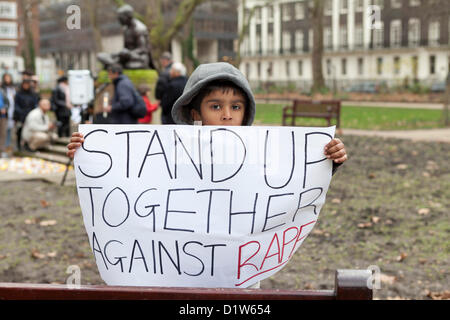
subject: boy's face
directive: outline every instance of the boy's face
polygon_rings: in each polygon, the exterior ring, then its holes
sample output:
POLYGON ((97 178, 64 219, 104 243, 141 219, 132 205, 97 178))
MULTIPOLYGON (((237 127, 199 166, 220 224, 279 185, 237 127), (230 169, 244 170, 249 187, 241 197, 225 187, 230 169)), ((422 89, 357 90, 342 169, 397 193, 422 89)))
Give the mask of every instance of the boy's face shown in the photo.
POLYGON ((200 108, 201 113, 199 114, 196 110, 192 109, 192 117, 194 121, 201 121, 203 125, 232 126, 241 126, 245 117, 246 100, 244 96, 238 91, 231 89, 226 89, 224 90, 220 89, 211 92, 210 94, 204 97, 201 103, 200 108))

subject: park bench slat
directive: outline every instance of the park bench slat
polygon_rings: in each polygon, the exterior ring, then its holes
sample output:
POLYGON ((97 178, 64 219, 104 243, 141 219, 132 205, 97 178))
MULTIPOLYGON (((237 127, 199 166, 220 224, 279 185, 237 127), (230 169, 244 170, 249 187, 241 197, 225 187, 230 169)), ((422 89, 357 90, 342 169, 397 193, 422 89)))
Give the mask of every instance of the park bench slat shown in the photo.
POLYGON ((334 119, 336 120, 336 127, 340 129, 340 118, 341 102, 337 100, 293 100, 292 105, 290 106, 286 106, 283 108, 282 121, 283 126, 289 125, 293 126, 297 125, 295 123, 296 118, 321 118, 327 120, 329 127, 331 124, 331 120, 334 119), (290 124, 288 121, 290 118, 290 124))
POLYGON ((290 300, 341 300, 345 299, 360 300, 372 300, 372 289, 368 287, 368 280, 371 275, 370 270, 336 270, 335 290, 303 291, 291 290, 243 289, 213 288, 183 288, 149 287, 105 286, 83 285, 76 289, 72 289, 65 285, 39 284, 13 283, 0 283, 0 300, 173 300, 290 300))

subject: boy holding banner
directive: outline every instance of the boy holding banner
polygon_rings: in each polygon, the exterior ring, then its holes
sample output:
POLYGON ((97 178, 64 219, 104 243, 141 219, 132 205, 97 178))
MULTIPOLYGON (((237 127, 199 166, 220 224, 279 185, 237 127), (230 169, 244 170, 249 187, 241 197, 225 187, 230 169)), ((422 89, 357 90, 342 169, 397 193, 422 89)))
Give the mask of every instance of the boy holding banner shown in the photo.
MULTIPOLYGON (((178 124, 191 125, 195 124, 208 125, 231 126, 251 126, 253 122, 256 110, 256 103, 248 82, 244 76, 238 69, 227 63, 220 62, 220 63, 201 64, 192 74, 189 79, 182 95, 175 103, 172 110, 172 114, 174 121, 178 124)), ((333 160, 333 172, 335 172, 336 168, 347 160, 347 156, 344 144, 340 139, 334 137, 325 147, 324 152, 327 158, 333 160)), ((68 149, 67 156, 73 158, 76 151, 84 141, 82 133, 74 132, 68 145, 68 149)))
MULTIPOLYGON (((248 82, 240 71, 228 63, 213 63, 200 65, 193 73, 189 79, 181 96, 175 103, 172 110, 172 117, 177 124, 188 125, 236 126, 251 126, 255 115, 256 103, 248 82)), ((334 138, 325 147, 324 153, 328 159, 333 160, 333 174, 338 166, 345 162, 347 158, 345 147, 340 139, 334 138)), ((74 132, 68 146, 67 156, 73 158, 76 151, 84 141, 82 133, 74 132)), ((259 288, 259 281, 254 284, 251 288, 259 288)))

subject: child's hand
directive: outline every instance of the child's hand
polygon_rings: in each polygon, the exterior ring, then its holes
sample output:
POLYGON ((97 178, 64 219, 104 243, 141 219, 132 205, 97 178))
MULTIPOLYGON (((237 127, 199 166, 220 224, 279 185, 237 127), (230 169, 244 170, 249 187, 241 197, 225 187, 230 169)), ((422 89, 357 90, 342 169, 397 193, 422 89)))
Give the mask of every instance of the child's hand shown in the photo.
POLYGON ((70 142, 67 146, 68 150, 67 152, 67 156, 73 159, 76 151, 81 145, 84 141, 83 135, 82 134, 78 132, 74 132, 71 137, 70 142))
POLYGON ((342 163, 346 161, 347 159, 347 155, 344 144, 343 143, 340 139, 336 138, 335 138, 329 142, 325 147, 324 152, 327 158, 332 160, 336 163, 342 163))

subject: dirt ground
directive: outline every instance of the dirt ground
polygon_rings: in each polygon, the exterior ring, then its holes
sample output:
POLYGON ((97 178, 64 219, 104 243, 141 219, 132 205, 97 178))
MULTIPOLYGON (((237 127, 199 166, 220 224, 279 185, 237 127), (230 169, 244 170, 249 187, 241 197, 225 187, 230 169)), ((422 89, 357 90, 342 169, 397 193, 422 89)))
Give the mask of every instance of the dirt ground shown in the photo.
MULTIPOLYGON (((449 244, 450 226, 449 212, 450 204, 450 144, 350 136, 344 136, 350 160, 334 175, 326 201, 316 227, 286 267, 271 278, 261 282, 262 288, 307 289, 332 289, 334 285, 334 274, 336 269, 364 269, 375 265, 380 271, 381 288, 375 291, 375 299, 436 299, 448 297, 450 288, 449 266, 450 262, 450 248, 449 244)), ((67 268, 74 264, 81 268, 81 284, 102 284, 84 229, 75 186, 60 186, 40 181, 17 181, 0 184, 0 282, 65 283, 68 276, 67 268)))

